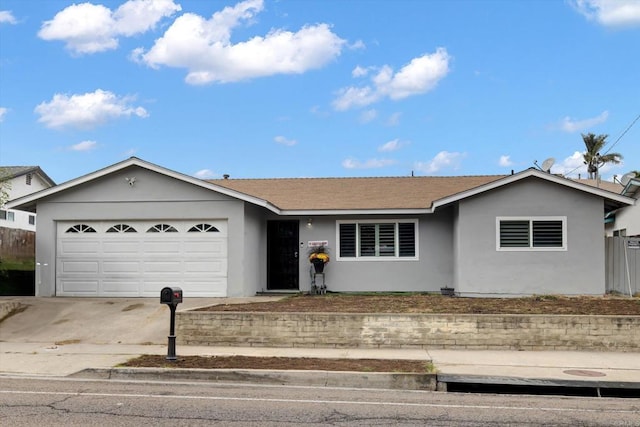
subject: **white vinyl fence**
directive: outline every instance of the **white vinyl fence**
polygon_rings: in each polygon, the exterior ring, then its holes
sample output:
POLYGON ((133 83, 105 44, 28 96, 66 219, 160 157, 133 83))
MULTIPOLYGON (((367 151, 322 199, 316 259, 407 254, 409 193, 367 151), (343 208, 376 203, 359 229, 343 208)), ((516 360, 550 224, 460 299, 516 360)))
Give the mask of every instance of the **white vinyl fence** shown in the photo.
POLYGON ((606 237, 605 243, 606 265, 606 291, 628 295, 633 295, 640 294, 640 238, 618 237, 606 237))

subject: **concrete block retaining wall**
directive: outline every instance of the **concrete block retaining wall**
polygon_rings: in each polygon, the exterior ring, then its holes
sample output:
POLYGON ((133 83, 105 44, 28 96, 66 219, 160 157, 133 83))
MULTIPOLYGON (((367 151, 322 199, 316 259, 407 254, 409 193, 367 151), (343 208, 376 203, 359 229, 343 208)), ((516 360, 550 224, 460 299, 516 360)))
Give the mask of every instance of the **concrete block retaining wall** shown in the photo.
POLYGON ((229 312, 186 311, 177 313, 177 342, 186 345, 237 346, 346 348, 402 348, 555 350, 640 351, 640 316, 568 316, 524 315, 477 315, 373 314, 229 312))
POLYGON ((0 301, 0 321, 2 320, 9 315, 14 311, 19 309, 23 306, 22 305, 19 301, 0 301))

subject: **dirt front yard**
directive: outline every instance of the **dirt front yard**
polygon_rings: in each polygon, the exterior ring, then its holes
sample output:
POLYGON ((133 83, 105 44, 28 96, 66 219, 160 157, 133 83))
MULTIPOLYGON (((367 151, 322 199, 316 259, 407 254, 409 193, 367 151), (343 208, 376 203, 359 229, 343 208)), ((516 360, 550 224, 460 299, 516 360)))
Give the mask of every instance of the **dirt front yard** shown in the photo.
POLYGON ((239 304, 223 304, 198 309, 202 311, 309 312, 358 313, 385 313, 460 314, 523 314, 580 315, 640 315, 640 298, 612 296, 594 297, 537 296, 521 298, 464 298, 427 294, 343 294, 338 293, 314 296, 301 294, 270 302, 239 304))
POLYGON ((199 369, 255 369, 278 370, 311 370, 334 371, 369 372, 427 373, 434 371, 432 366, 428 361, 412 360, 360 359, 346 359, 271 357, 231 356, 178 356, 177 361, 167 361, 165 356, 153 355, 144 355, 126 362, 122 367, 141 367, 199 369))

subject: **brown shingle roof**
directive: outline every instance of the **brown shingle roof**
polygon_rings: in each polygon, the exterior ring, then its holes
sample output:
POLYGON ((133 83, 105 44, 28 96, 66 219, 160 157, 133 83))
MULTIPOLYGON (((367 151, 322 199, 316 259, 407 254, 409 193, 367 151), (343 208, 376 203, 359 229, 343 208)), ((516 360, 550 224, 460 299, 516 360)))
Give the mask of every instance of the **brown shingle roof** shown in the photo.
POLYGON ((273 179, 235 179, 207 180, 211 183, 268 201, 282 210, 369 210, 392 209, 429 209, 433 201, 501 179, 504 175, 481 176, 429 177, 381 177, 359 178, 295 178, 273 179))
POLYGON ((607 181, 602 180, 598 181, 594 179, 577 179, 574 181, 594 187, 601 188, 601 189, 620 194, 624 187, 622 185, 615 182, 607 181))

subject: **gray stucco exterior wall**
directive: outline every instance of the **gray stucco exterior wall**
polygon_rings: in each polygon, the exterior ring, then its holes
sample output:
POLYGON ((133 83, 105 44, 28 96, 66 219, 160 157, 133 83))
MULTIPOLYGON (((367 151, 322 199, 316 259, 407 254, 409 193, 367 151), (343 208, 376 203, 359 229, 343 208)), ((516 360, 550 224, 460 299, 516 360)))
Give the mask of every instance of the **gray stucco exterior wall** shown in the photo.
POLYGON ((343 292, 391 291, 404 292, 434 292, 445 286, 451 286, 453 277, 452 240, 452 228, 451 209, 447 208, 430 215, 398 216, 315 217, 311 228, 306 227, 307 218, 300 218, 300 243, 301 247, 300 266, 300 290, 310 290, 310 264, 306 257, 308 241, 328 241, 332 259, 325 268, 328 291, 343 292), (338 260, 337 220, 380 220, 418 219, 418 260, 391 260, 382 258, 350 260, 338 260))
POLYGON ((605 293, 603 202, 601 198, 532 177, 517 183, 460 201, 455 221, 456 227, 455 238, 456 270, 454 275, 456 292, 464 296, 512 296, 538 294, 601 295, 605 293), (567 251, 497 251, 496 246, 496 216, 520 216, 524 217, 547 216, 566 216, 567 238, 567 251))
MULTIPOLYGON (((267 244, 266 221, 267 211, 263 208, 252 205, 248 203, 244 203, 244 220, 245 224, 244 235, 244 253, 233 254, 237 259, 233 261, 239 263, 238 268, 242 268, 244 280, 240 286, 229 284, 230 296, 252 296, 259 292, 265 291, 267 287, 267 269, 266 258, 267 244)), ((230 239, 240 238, 239 237, 230 235, 230 239)))

